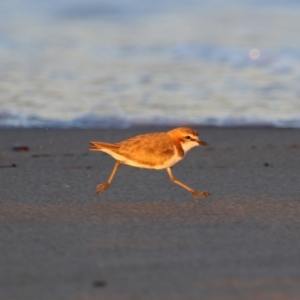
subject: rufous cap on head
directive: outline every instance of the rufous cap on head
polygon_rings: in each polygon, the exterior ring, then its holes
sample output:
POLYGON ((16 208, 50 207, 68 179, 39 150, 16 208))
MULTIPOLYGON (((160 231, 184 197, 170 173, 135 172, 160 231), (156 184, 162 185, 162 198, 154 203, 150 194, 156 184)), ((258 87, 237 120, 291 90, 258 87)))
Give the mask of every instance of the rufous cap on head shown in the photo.
POLYGON ((177 133, 181 132, 186 134, 190 134, 196 136, 198 136, 198 132, 190 128, 184 127, 180 127, 173 129, 168 132, 168 133, 179 132, 177 133))

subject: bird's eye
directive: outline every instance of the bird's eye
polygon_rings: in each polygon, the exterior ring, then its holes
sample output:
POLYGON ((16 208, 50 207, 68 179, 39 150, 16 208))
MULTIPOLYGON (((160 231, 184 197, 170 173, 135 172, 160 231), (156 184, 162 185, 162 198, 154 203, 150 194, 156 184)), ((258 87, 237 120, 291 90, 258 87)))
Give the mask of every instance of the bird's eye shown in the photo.
POLYGON ((190 139, 192 137, 188 136, 185 136, 186 139, 190 139))

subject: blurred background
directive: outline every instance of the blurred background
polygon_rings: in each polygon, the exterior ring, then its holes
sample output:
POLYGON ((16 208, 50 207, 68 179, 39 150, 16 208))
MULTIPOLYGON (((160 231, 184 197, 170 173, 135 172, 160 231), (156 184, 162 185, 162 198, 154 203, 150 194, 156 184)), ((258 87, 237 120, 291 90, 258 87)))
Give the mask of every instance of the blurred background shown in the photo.
POLYGON ((300 127, 300 1, 293 0, 107 0, 0 0, 0 127, 56 127, 60 128, 79 127, 111 127, 124 128, 136 125, 215 125, 219 126, 268 125, 279 127, 300 127))

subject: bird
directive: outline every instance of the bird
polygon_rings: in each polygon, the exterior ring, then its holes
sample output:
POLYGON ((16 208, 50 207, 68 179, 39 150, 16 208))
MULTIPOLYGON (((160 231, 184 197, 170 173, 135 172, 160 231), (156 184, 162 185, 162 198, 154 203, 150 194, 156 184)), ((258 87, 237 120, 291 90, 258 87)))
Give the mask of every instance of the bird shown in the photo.
POLYGON ((93 141, 89 142, 89 150, 96 151, 101 151, 108 154, 116 160, 116 162, 110 175, 107 182, 98 184, 96 190, 96 194, 99 195, 110 186, 117 171, 120 165, 124 164, 134 167, 159 170, 166 169, 167 172, 171 181, 190 192, 197 203, 199 197, 206 197, 210 195, 208 192, 196 190, 183 183, 175 178, 172 172, 171 167, 183 159, 187 152, 194 147, 202 145, 205 146, 209 146, 209 144, 200 139, 197 131, 189 128, 180 127, 166 132, 150 133, 139 135, 117 143, 110 143, 93 141))

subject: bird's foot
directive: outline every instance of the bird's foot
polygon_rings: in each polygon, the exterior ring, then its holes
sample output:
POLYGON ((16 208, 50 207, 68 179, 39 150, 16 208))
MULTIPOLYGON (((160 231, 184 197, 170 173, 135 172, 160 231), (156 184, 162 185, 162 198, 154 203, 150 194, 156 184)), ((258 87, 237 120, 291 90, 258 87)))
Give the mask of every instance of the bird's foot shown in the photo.
POLYGON ((195 202, 198 202, 198 197, 207 197, 211 194, 209 192, 199 191, 194 190, 193 189, 192 194, 194 198, 195 202))
POLYGON ((96 195, 98 195, 108 188, 110 185, 110 183, 106 182, 107 183, 102 183, 97 185, 96 190, 96 195))

